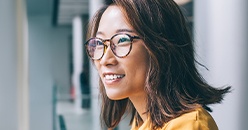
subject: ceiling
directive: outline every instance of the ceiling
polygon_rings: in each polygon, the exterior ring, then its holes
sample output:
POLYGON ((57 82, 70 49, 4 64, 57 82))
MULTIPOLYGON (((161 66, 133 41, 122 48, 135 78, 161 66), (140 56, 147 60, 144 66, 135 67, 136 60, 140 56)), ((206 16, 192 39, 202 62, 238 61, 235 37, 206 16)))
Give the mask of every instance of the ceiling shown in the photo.
POLYGON ((88 15, 89 9, 89 0, 26 0, 27 2, 27 9, 28 15, 51 15, 52 19, 54 25, 59 26, 67 25, 71 25, 72 19, 74 16, 79 15, 88 15))
POLYGON ((88 15, 89 9, 89 4, 88 0, 59 0, 58 4, 57 13, 57 24, 60 25, 70 25, 72 21, 73 18, 77 15, 88 15))
POLYGON ((43 15, 52 14, 53 2, 53 0, 26 0, 27 9, 28 15, 43 15))
MULTIPOLYGON (((27 7, 28 15, 49 15, 51 16, 53 25, 57 26, 70 25, 74 16, 79 15, 88 15, 89 11, 89 0, 26 0, 27 4, 27 7)), ((188 3, 192 3, 192 0, 174 0, 181 6, 188 5, 188 3)), ((191 8, 192 10, 192 4, 188 7, 191 8)), ((188 6, 186 6, 187 9, 188 6)))

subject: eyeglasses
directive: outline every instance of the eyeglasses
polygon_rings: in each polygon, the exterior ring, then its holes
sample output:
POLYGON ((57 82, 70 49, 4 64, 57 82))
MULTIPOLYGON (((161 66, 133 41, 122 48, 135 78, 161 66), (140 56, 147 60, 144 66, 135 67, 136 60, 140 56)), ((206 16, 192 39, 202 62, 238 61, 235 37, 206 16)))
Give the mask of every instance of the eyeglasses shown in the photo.
POLYGON ((100 38, 94 37, 95 38, 90 38, 85 44, 86 49, 88 54, 90 58, 94 60, 98 60, 102 58, 108 46, 110 46, 111 49, 114 55, 120 58, 122 58, 126 56, 130 53, 132 47, 132 43, 134 39, 141 39, 137 36, 132 36, 128 34, 115 34, 115 35, 110 38, 111 39, 106 39, 104 40, 100 38), (110 42, 110 45, 106 45, 107 40, 108 41, 110 42))

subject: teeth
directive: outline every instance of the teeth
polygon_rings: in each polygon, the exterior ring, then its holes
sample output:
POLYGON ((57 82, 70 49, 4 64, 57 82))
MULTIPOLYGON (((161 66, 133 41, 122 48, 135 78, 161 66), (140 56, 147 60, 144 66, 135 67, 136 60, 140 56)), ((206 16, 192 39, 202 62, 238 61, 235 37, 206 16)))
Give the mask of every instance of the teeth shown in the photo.
POLYGON ((124 75, 105 75, 105 79, 108 80, 115 80, 115 79, 124 77, 124 75))

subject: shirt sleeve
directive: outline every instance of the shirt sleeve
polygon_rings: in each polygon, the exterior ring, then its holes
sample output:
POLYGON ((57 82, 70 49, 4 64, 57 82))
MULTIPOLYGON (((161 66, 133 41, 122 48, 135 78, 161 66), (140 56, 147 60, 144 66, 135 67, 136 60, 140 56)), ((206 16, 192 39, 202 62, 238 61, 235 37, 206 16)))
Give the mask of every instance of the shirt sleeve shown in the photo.
POLYGON ((163 128, 162 130, 217 130, 219 129, 213 126, 209 125, 206 126, 205 123, 203 123, 197 120, 184 120, 186 121, 178 122, 172 122, 169 124, 168 125, 168 126, 163 128))
POLYGON ((199 110, 194 111, 183 115, 179 117, 172 120, 165 125, 162 129, 163 130, 218 130, 218 128, 214 120, 210 114, 204 110, 203 109, 199 109, 199 110))

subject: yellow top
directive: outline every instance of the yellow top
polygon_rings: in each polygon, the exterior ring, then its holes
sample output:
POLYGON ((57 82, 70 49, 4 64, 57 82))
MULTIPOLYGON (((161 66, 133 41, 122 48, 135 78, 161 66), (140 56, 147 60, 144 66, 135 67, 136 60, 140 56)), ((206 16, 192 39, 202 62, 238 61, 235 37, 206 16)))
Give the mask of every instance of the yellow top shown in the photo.
MULTIPOLYGON (((159 130, 218 130, 218 128, 214 120, 210 114, 204 109, 203 108, 199 108, 191 112, 187 113, 184 114, 164 124, 164 126, 160 129, 156 129, 159 130)), ((132 123, 132 125, 131 130, 152 130, 151 125, 149 120, 147 120, 139 127, 135 126, 135 122, 132 123)))

